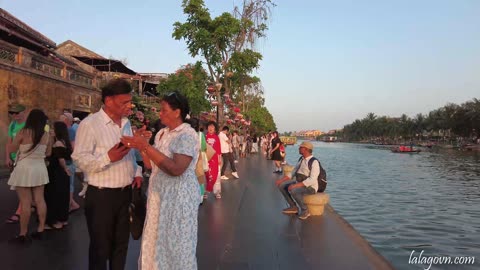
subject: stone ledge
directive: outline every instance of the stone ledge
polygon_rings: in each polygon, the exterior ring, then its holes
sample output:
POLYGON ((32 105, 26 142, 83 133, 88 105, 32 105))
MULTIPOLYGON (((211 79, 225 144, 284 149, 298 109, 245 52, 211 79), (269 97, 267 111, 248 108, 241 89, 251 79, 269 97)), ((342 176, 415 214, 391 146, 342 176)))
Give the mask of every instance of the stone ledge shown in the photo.
POLYGON ((311 215, 316 216, 322 215, 324 211, 325 205, 329 204, 329 195, 326 193, 318 193, 310 195, 305 195, 304 198, 304 203, 306 204, 311 215))

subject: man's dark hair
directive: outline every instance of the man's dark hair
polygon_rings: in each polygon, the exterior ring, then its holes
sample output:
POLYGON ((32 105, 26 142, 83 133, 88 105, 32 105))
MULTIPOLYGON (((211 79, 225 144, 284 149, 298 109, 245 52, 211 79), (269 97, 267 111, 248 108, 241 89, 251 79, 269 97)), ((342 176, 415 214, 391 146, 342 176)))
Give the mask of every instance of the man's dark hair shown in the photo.
POLYGON ((130 94, 132 91, 132 87, 130 83, 124 79, 114 79, 109 81, 106 85, 101 88, 102 92, 102 102, 105 103, 105 98, 111 96, 119 95, 124 94, 130 94))
POLYGON ((228 126, 224 126, 222 129, 222 131, 229 131, 229 127, 228 126))

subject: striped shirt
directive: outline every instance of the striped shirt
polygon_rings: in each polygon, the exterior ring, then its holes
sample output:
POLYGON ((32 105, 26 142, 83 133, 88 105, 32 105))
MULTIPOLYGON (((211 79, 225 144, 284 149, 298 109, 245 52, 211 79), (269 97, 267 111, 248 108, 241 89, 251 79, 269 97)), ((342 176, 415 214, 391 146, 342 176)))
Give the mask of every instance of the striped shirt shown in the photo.
POLYGON ((132 150, 120 160, 116 162, 111 162, 107 152, 116 144, 119 143, 121 136, 125 135, 129 136, 133 135, 130 122, 127 118, 122 118, 120 128, 102 109, 84 119, 79 125, 76 136, 75 147, 72 158, 76 164, 83 172, 85 176, 85 180, 91 185, 98 187, 115 188, 124 187, 132 183, 134 176, 142 176, 142 170, 140 166, 137 166, 134 151, 132 150))

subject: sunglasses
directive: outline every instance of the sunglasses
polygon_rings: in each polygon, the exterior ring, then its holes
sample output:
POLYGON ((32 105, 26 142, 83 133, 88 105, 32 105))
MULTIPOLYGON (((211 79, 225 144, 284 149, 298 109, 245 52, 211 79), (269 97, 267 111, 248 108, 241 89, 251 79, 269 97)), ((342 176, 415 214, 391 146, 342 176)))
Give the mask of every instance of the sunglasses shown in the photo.
POLYGON ((178 103, 181 103, 179 98, 177 94, 177 92, 171 92, 169 93, 165 96, 170 97, 172 97, 173 96, 178 103))
POLYGON ((10 111, 8 113, 12 115, 17 115, 21 112, 16 112, 10 111))

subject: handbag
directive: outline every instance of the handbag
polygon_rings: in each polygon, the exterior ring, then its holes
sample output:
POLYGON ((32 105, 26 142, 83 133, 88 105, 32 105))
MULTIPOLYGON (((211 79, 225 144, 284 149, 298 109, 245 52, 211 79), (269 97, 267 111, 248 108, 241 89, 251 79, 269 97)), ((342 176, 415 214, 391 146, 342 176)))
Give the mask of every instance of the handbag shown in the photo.
POLYGON ((129 206, 129 210, 130 232, 134 240, 138 240, 141 236, 143 231, 146 215, 146 204, 145 199, 142 193, 142 188, 132 188, 132 200, 129 206))

